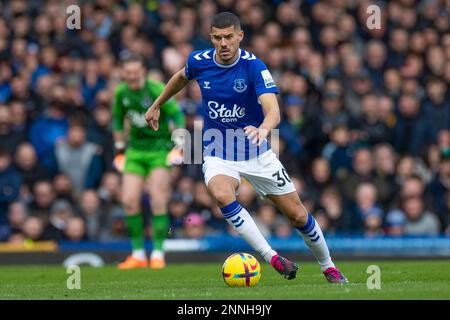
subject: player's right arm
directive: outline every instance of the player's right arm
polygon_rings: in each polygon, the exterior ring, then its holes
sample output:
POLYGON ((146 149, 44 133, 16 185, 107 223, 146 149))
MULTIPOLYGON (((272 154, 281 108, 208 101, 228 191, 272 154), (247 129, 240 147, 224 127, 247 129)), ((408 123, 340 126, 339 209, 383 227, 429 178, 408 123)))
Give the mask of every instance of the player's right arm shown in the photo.
POLYGON ((182 89, 186 86, 189 81, 186 76, 185 67, 172 76, 162 92, 159 96, 154 102, 152 106, 147 110, 146 115, 146 120, 150 127, 152 129, 156 131, 159 127, 158 122, 160 114, 160 109, 162 105, 175 95, 182 89))

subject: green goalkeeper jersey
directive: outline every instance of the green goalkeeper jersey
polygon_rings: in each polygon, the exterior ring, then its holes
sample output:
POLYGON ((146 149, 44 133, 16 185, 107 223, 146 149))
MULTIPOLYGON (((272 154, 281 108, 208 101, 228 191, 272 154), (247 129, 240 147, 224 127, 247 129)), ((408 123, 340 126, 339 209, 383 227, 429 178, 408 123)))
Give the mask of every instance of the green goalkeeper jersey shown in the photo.
POLYGON ((148 109, 162 92, 164 88, 164 84, 150 80, 146 80, 144 87, 142 89, 134 91, 129 89, 128 85, 124 82, 118 85, 115 91, 112 110, 113 122, 113 131, 123 131, 125 115, 129 119, 131 123, 128 147, 140 151, 153 151, 170 150, 173 146, 171 139, 171 134, 169 126, 170 120, 173 120, 176 128, 180 128, 185 126, 185 118, 176 101, 172 98, 160 107, 159 130, 155 131, 149 128, 145 118, 145 114, 148 109))

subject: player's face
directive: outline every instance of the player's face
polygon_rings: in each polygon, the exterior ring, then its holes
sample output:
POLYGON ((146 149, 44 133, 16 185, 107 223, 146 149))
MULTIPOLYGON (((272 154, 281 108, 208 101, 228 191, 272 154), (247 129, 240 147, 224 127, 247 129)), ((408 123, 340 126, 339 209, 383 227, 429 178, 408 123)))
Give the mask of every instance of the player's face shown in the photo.
POLYGON ((122 70, 122 76, 124 80, 128 85, 131 90, 138 90, 142 88, 144 84, 145 80, 145 69, 141 62, 134 61, 132 62, 128 62, 123 65, 122 70))
POLYGON ((221 29, 212 27, 210 35, 212 43, 213 43, 216 51, 216 59, 221 63, 232 63, 235 59, 238 52, 240 42, 242 41, 244 34, 242 30, 235 30, 234 25, 226 28, 221 29))

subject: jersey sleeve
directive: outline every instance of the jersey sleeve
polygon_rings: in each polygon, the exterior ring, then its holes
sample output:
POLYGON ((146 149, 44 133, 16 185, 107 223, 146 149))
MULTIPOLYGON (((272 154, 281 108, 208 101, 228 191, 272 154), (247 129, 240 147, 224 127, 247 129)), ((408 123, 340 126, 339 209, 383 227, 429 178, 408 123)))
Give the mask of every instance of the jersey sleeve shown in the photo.
POLYGON ((195 65, 194 52, 192 52, 188 57, 185 67, 185 75, 188 80, 190 80, 195 79, 196 75, 195 69, 195 65))
POLYGON ((121 94, 121 86, 117 87, 114 93, 112 109, 112 127, 113 131, 123 131, 124 127, 124 121, 125 111, 124 107, 122 103, 121 94))
POLYGON ((250 62, 250 66, 251 79, 252 79, 256 94, 258 97, 265 93, 274 93, 278 95, 279 91, 274 81, 270 72, 262 61, 258 59, 254 59, 256 60, 250 62))

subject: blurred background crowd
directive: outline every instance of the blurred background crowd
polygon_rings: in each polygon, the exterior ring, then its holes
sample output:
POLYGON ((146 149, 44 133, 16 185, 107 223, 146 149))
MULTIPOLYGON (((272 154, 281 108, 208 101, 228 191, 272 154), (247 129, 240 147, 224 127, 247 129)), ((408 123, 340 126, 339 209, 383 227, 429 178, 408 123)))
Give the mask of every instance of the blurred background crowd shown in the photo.
MULTIPOLYGON (((279 100, 282 113, 279 145, 275 146, 303 201, 328 235, 361 234, 368 236, 449 234, 450 178, 450 0, 404 0, 371 2, 381 7, 381 29, 369 30, 366 25, 368 2, 351 0, 315 1, 210 0, 194 1, 127 1, 113 0, 79 1, 82 25, 80 30, 67 30, 65 9, 75 1, 14 0, 0 2, 0 241, 19 243, 25 240, 116 240, 125 238, 124 212, 120 204, 120 174, 111 166, 114 155, 111 127, 111 101, 114 89, 120 81, 120 59, 132 53, 143 55, 151 78, 166 82, 173 73, 183 67, 189 52, 211 47, 209 40, 210 18, 218 11, 233 11, 240 17, 245 35, 242 47, 254 53, 266 63, 280 90, 279 100)), ((169 205, 171 220, 171 237, 199 238, 232 232, 205 189, 200 165, 184 165, 173 169, 173 195, 169 205)), ((239 190, 238 200, 253 216, 264 235, 285 238, 296 236, 289 224, 273 206, 257 197, 251 186, 244 181, 239 190)), ((194 121, 199 119, 200 91, 195 81, 176 97, 186 117, 188 130, 194 130, 194 121)), ((150 199, 144 194, 142 204, 148 220, 150 199)))

